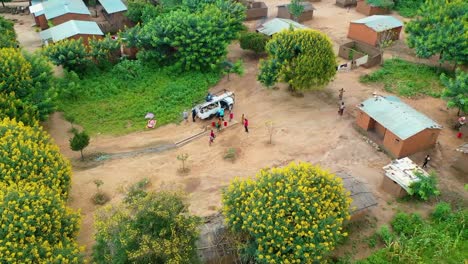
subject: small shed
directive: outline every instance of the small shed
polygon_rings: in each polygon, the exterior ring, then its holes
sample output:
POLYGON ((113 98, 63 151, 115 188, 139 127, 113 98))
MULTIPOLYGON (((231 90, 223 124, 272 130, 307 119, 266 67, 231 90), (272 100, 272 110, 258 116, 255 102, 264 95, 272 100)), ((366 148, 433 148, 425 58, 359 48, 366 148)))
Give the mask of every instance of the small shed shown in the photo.
POLYGON ((379 49, 361 42, 357 41, 351 41, 340 46, 339 51, 339 56, 347 60, 355 61, 359 61, 361 58, 366 60, 356 66, 362 66, 366 68, 369 68, 380 64, 382 59, 382 53, 379 49))
MULTIPOLYGON (((300 3, 304 8, 304 10, 297 20, 299 22, 307 21, 312 19, 313 17, 313 13, 315 9, 311 3, 309 2, 300 2, 300 3)), ((278 8, 278 13, 277 17, 280 18, 290 19, 294 19, 293 15, 290 13, 289 8, 289 4, 285 4, 283 5, 279 5, 278 8)))
POLYGON ((377 205, 377 201, 370 190, 369 190, 365 184, 349 174, 345 172, 337 172, 336 175, 342 179, 344 188, 350 192, 350 196, 352 199, 350 210, 351 220, 356 220, 364 216, 367 211, 371 208, 377 205))
POLYGON ((40 32, 40 36, 42 40, 46 45, 51 42, 57 42, 64 39, 76 39, 83 38, 83 44, 88 45, 89 38, 101 38, 104 34, 101 30, 96 22, 92 21, 83 21, 71 20, 59 25, 40 32))
POLYGON ((309 28, 305 26, 289 19, 277 18, 275 18, 261 25, 257 30, 257 32, 264 34, 271 37, 271 36, 284 30, 290 29, 291 27, 294 29, 305 29, 309 28))
POLYGON ((33 15, 37 25, 43 30, 49 28, 49 22, 56 26, 66 22, 70 20, 78 20, 87 21, 91 20, 90 13, 88 9, 82 0, 50 0, 45 2, 39 3, 30 7, 30 10, 33 15))
POLYGON ((421 168, 409 158, 405 157, 405 158, 394 160, 389 164, 383 167, 385 174, 382 185, 383 189, 387 192, 399 198, 405 196, 409 191, 411 184, 420 180, 415 174, 419 172, 423 176, 429 177, 428 173, 421 168))
POLYGON ((246 21, 259 19, 266 18, 268 15, 268 9, 267 5, 263 2, 252 2, 247 5, 246 14, 246 21))
POLYGON ((442 127, 431 119, 403 102, 397 96, 376 96, 373 98, 369 98, 358 106, 358 113, 356 118, 356 122, 359 128, 365 131, 370 138, 385 149, 388 153, 397 158, 404 157, 432 147, 436 142, 442 127))
POLYGON ((109 23, 110 27, 106 31, 114 33, 124 29, 126 25, 128 28, 132 25, 131 21, 124 15, 127 11, 127 6, 120 0, 98 0, 102 7, 103 7, 102 12, 103 15, 109 23))
POLYGON ((375 15, 382 15, 389 14, 391 9, 379 7, 371 4, 367 3, 367 0, 357 0, 356 9, 356 11, 363 14, 368 16, 375 15))
POLYGON ((456 150, 460 153, 453 165, 453 167, 459 170, 468 175, 468 143, 464 143, 463 145, 459 146, 456 150))
POLYGON ((349 28, 348 34, 348 38, 355 40, 360 41, 373 46, 379 46, 379 42, 383 39, 388 40, 392 40, 394 41, 399 39, 399 36, 402 29, 403 23, 397 19, 391 16, 374 15, 372 16, 357 20, 351 22, 349 28))
POLYGON ((336 5, 342 7, 356 6, 357 2, 357 0, 336 0, 336 5))

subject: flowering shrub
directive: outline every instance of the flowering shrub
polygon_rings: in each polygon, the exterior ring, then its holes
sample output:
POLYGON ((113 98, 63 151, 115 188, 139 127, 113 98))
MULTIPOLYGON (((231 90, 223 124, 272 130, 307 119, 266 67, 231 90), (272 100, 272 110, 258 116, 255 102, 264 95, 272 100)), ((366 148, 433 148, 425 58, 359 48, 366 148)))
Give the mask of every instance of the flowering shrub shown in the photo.
POLYGON ((74 212, 67 208, 62 198, 57 192, 35 182, 21 181, 17 183, 0 183, 0 263, 82 263, 82 258, 80 250, 74 240, 78 230, 79 224, 79 214, 74 212))
POLYGON ((29 104, 24 102, 21 100, 16 98, 13 92, 9 94, 5 93, 0 93, 0 121, 7 117, 11 119, 16 119, 16 121, 21 122, 26 125, 33 126, 37 123, 38 119, 38 112, 34 107, 29 104))
POLYGON ((257 263, 312 263, 319 262, 323 255, 334 248, 338 239, 347 235, 342 229, 343 220, 350 218, 348 210, 351 200, 343 187, 341 179, 328 172, 308 163, 291 164, 285 167, 259 171, 255 179, 235 179, 223 193, 223 211, 228 225, 234 232, 247 235, 249 243, 245 248, 246 252, 251 252, 257 263))
POLYGON ((97 212, 95 226, 97 231, 95 235, 96 243, 93 254, 94 263, 146 263, 193 264, 198 263, 195 243, 198 238, 198 217, 189 215, 187 206, 179 194, 166 192, 152 193, 146 193, 142 192, 119 206, 107 206, 97 212))
POLYGON ((44 185, 61 194, 62 198, 67 198, 70 184, 71 167, 68 161, 63 158, 57 146, 51 143, 49 136, 39 127, 32 127, 24 126, 21 122, 17 123, 16 121, 6 118, 0 121, 0 181, 9 184, 23 180, 44 185))

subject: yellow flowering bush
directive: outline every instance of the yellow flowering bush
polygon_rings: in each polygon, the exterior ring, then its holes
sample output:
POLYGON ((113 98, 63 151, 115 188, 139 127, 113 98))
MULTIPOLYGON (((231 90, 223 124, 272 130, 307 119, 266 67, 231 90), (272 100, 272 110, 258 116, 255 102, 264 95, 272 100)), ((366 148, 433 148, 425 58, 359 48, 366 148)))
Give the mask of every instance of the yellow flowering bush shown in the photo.
POLYGON ((236 233, 246 235, 249 242, 245 247, 246 254, 254 257, 258 263, 320 263, 325 254, 334 249, 338 239, 347 235, 342 229, 343 222, 350 217, 348 211, 351 201, 349 194, 344 188, 341 179, 327 171, 307 163, 293 163, 283 168, 274 168, 267 170, 261 170, 254 179, 235 179, 223 193, 223 210, 228 226, 236 233))
POLYGON ((31 92, 32 84, 32 79, 30 75, 31 68, 31 64, 26 60, 19 49, 11 48, 0 48, 0 92, 4 93, 17 92, 19 97, 24 96, 29 92, 31 92))
POLYGON ((44 185, 59 193, 64 199, 68 197, 68 193, 70 185, 71 168, 69 162, 63 158, 57 146, 52 143, 48 135, 40 127, 28 127, 19 122, 6 118, 0 121, 0 182, 11 184, 23 180, 39 183, 44 185))
POLYGON ((32 106, 26 103, 21 100, 16 98, 14 92, 8 94, 4 93, 0 93, 0 121, 7 117, 11 119, 15 119, 22 122, 27 125, 32 126, 36 125, 38 118, 38 111, 32 106))
POLYGON ((137 196, 133 196, 124 203, 118 206, 108 206, 101 209, 95 216, 95 228, 97 232, 95 236, 96 244, 93 251, 93 261, 98 264, 119 263, 141 263, 194 264, 199 262, 197 257, 195 243, 198 238, 198 230, 199 218, 188 214, 188 207, 180 194, 168 192, 151 193, 139 192, 137 196))
POLYGON ((67 207, 59 194, 53 190, 35 182, 20 181, 17 183, 0 183, 0 263, 82 263, 82 254, 74 239, 77 233, 79 225, 79 214, 74 212, 67 207))

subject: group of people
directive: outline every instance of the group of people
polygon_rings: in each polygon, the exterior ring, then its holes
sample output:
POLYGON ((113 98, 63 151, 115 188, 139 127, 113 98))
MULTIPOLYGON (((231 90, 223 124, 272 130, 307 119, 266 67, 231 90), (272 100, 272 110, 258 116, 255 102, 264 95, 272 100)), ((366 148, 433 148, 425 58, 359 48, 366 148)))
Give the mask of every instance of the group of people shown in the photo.
MULTIPOLYGON (((220 114, 219 112, 218 120, 215 124, 218 133, 220 131, 222 127, 222 123, 224 120, 224 109, 220 114)), ((244 127, 246 133, 250 132, 249 131, 248 129, 249 123, 248 119, 246 118, 244 114, 242 114, 242 116, 241 121, 244 127)), ((213 129, 211 129, 209 137, 209 143, 210 147, 216 137, 215 133, 214 133, 213 129)), ((233 111, 230 111, 229 116, 229 122, 233 121, 234 115, 233 111)))

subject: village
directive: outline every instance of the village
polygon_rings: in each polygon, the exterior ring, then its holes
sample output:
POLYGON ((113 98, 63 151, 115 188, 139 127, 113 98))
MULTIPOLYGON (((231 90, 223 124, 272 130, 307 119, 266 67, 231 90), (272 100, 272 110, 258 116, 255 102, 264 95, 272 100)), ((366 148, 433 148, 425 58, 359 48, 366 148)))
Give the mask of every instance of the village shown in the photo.
MULTIPOLYGON (((454 79, 466 72, 466 62, 442 61, 439 55, 422 58, 408 44, 409 33, 405 29, 413 19, 389 8, 376 6, 365 0, 318 0, 307 2, 280 0, 249 1, 242 4, 245 14, 244 31, 227 46, 222 75, 181 73, 166 65, 152 69, 122 63, 129 61, 135 63, 163 55, 141 51, 158 41, 153 40, 139 46, 150 30, 146 26, 162 18, 157 16, 148 22, 143 20, 157 11, 139 11, 143 23, 132 21, 138 1, 107 0, 89 1, 78 0, 18 1, 5 1, 0 17, 13 21, 19 48, 32 53, 44 49, 51 54, 55 46, 68 41, 79 41, 90 50, 100 48, 92 63, 97 62, 108 40, 114 51, 102 57, 114 65, 92 68, 96 73, 79 74, 73 79, 66 61, 78 60, 72 56, 57 64, 52 57, 54 78, 66 80, 69 88, 78 83, 81 90, 60 94, 57 100, 64 100, 40 124, 64 157, 70 161, 72 171, 68 196, 64 204, 80 214, 79 231, 75 232, 76 244, 83 248, 72 263, 170 263, 410 263, 416 259, 378 255, 381 250, 392 250, 395 243, 404 243, 410 236, 400 238, 396 219, 402 215, 431 220, 441 205, 449 204, 446 221, 467 213, 468 139, 467 111, 447 104, 447 96, 443 97, 445 73, 454 79), (283 251, 295 256, 273 260, 277 254, 262 252, 263 243, 258 240, 248 243, 244 233, 233 235, 236 224, 230 220, 233 203, 228 194, 247 200, 247 195, 232 190, 233 186, 255 189, 252 179, 262 183, 258 175, 267 175, 271 168, 269 181, 278 174, 298 170, 301 174, 316 170, 318 175, 333 175, 349 199, 347 207, 338 219, 349 217, 336 233, 349 235, 335 241, 323 239, 334 246, 329 249, 317 241, 317 249, 290 249, 283 251), (199 217, 198 225, 185 223, 195 231, 196 237, 184 244, 182 237, 172 237, 171 248, 191 248, 197 258, 188 258, 189 253, 161 253, 168 244, 151 244, 158 250, 146 255, 143 245, 132 249, 137 256, 132 260, 129 253, 124 262, 112 254, 114 244, 96 235, 101 231, 117 230, 119 219, 130 219, 136 209, 150 203, 148 199, 159 193, 176 193, 174 200, 181 194, 187 207, 180 215, 199 217), (271 55, 268 46, 286 32, 298 32, 315 30, 329 40, 335 63, 332 77, 317 89, 296 89, 279 77, 271 86, 265 84, 261 71, 271 55), (262 52, 243 47, 242 33, 263 40, 262 52), (87 144, 77 149, 70 148, 73 138, 81 134, 77 131, 88 132, 87 144), (137 206, 108 218, 109 211, 117 212, 131 197, 137 206), (238 241, 254 248, 245 259, 238 241), (430 190, 414 191, 418 181, 430 185, 430 190), (385 240, 385 230, 388 226, 393 232, 390 240, 385 240), (289 6, 296 4, 301 11, 297 16, 289 6), (177 90, 179 86, 194 88, 192 95, 189 90, 177 90), (138 204, 140 192, 148 193, 138 204), (99 89, 115 89, 108 93, 100 93, 99 89), (389 67, 402 72, 396 76, 389 67), (97 193, 104 200, 96 203, 97 193), (143 30, 134 35, 132 29, 143 30), (113 69, 122 64, 124 70, 113 69), (431 75, 427 82, 423 74, 431 75), (417 86, 423 90, 410 91, 417 86)), ((461 228, 459 244, 453 243, 454 251, 415 253, 422 256, 418 263, 456 263, 467 260, 467 233, 461 228)), ((257 201, 268 201, 268 194, 248 204, 242 214, 253 212, 257 201)), ((34 263, 10 258, 0 253, 0 259, 12 263, 34 263)), ((285 180, 280 183, 302 191, 303 187, 285 180)), ((175 202, 158 208, 178 208, 175 202)), ((459 82, 466 92, 467 77, 459 82)), ((168 49, 171 56, 183 49, 168 49)), ((304 222, 314 222, 319 218, 304 218, 304 222)), ((436 225, 444 221, 421 220, 436 225)), ((455 229, 466 224, 454 221, 455 229)), ((270 192, 283 193, 286 187, 270 192)), ((291 208, 300 201, 292 199, 291 208)), ((141 1, 148 5, 158 5, 148 1, 141 1)), ((265 180, 263 188, 271 183, 265 180)))

